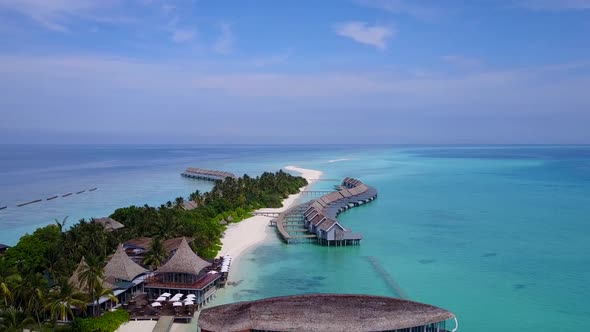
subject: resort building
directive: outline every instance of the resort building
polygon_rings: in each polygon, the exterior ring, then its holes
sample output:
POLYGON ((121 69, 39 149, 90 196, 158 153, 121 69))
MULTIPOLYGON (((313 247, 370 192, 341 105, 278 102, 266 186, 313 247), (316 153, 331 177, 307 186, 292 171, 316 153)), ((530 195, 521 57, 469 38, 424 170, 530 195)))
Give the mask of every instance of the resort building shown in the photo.
POLYGON ((106 231, 112 231, 123 228, 125 226, 124 225, 113 219, 109 217, 106 217, 102 218, 93 218, 92 221, 98 223, 102 225, 106 231))
POLYGON ((175 253, 165 264, 155 271, 156 274, 147 279, 144 288, 149 298, 156 298, 165 293, 190 295, 192 293, 195 297, 194 301, 196 305, 201 305, 209 301, 215 295, 217 283, 222 275, 216 271, 207 271, 212 264, 197 256, 190 247, 186 239, 182 238, 179 246, 175 253))
POLYGON ((205 309, 201 311, 198 321, 198 325, 202 332, 289 331, 308 331, 312 332, 329 331, 378 331, 401 332, 448 332, 451 326, 455 332, 457 327, 457 322, 454 314, 446 310, 431 305, 388 297, 361 295, 310 294, 263 299, 255 301, 233 303, 205 309))
MULTIPOLYGON (((149 274, 149 271, 136 263, 126 254, 123 245, 119 245, 115 253, 104 268, 104 273, 105 281, 112 285, 113 293, 117 298, 119 303, 127 302, 134 295, 139 292, 143 292, 144 281, 149 274)), ((102 304, 101 300, 108 300, 107 298, 103 299, 99 299, 99 304, 102 304)))
POLYGON ((222 171, 210 170, 198 168, 187 168, 181 175, 185 177, 204 180, 211 181, 215 181, 220 180, 222 181, 229 177, 235 179, 237 178, 234 174, 227 172, 222 171))

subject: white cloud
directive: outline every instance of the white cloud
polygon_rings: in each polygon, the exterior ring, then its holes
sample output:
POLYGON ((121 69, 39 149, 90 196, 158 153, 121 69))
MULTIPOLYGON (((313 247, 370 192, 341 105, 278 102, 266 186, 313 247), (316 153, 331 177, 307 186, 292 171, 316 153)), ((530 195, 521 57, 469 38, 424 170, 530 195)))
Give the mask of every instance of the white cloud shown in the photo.
POLYGON ((590 10, 590 0, 521 0, 517 1, 517 5, 530 9, 537 10, 551 10, 555 11, 572 10, 590 10))
POLYGON ((257 67, 264 67, 276 65, 285 63, 292 55, 292 51, 288 49, 288 51, 273 55, 255 58, 248 61, 248 64, 257 67))
POLYGON ((108 11, 118 6, 119 0, 103 0, 99 1, 91 0, 0 0, 0 8, 16 12, 33 20, 51 30, 63 32, 68 30, 68 26, 72 20, 78 18, 104 23, 117 23, 134 21, 130 18, 114 15, 108 11))
POLYGON ((430 6, 422 5, 414 0, 409 1, 407 0, 358 0, 358 3, 364 6, 378 9, 397 14, 406 14, 418 19, 426 21, 433 21, 442 15, 441 9, 430 6))
POLYGON ((482 67, 484 63, 481 59, 476 58, 472 57, 468 57, 463 55, 446 55, 442 57, 442 60, 449 64, 462 69, 476 69, 482 67))
POLYGON ((395 35, 394 29, 390 27, 381 25, 370 25, 366 23, 353 21, 354 22, 348 22, 336 25, 335 30, 338 35, 352 39, 357 42, 364 44, 373 46, 381 50, 386 49, 388 40, 395 35))
POLYGON ((213 46, 213 50, 218 53, 227 54, 231 52, 234 46, 235 40, 232 29, 230 24, 226 23, 219 24, 221 32, 219 36, 215 42, 213 46))
POLYGON ((186 42, 191 40, 195 37, 196 33, 196 30, 192 29, 182 29, 176 28, 171 31, 172 35, 171 37, 174 42, 179 43, 186 42))

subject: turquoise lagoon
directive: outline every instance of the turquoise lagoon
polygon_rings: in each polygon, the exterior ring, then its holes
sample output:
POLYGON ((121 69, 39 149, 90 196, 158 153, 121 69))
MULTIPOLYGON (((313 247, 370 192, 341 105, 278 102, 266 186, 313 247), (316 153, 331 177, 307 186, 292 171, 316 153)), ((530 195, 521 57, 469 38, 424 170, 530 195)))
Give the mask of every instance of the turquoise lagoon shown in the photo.
MULTIPOLYGON (((208 185, 180 178, 177 173, 188 165, 224 169, 238 173, 254 174, 291 164, 324 171, 326 179, 355 176, 378 189, 380 197, 372 203, 346 212, 339 217, 343 224, 365 236, 360 246, 331 248, 310 244, 284 245, 273 232, 265 243, 248 251, 231 269, 238 284, 221 290, 213 304, 291 294, 317 292, 360 293, 397 296, 369 262, 367 257, 374 257, 395 280, 410 299, 434 304, 453 311, 459 317, 460 331, 580 331, 590 323, 590 146, 485 146, 481 147, 363 146, 309 146, 191 147, 187 146, 133 147, 85 147, 83 151, 61 146, 56 148, 65 161, 53 158, 48 169, 43 168, 44 160, 55 154, 50 148, 32 158, 8 146, 8 155, 13 154, 11 165, 0 164, 0 200, 12 204, 15 196, 45 195, 58 184, 63 191, 70 187, 99 184, 95 195, 33 205, 24 210, 9 208, 0 212, 0 242, 15 243, 15 237, 57 217, 69 215, 74 219, 108 214, 116 207, 128 204, 156 204, 208 185), (40 168, 26 168, 33 158, 40 168)), ((314 186, 318 189, 331 189, 336 182, 320 181, 314 186)))

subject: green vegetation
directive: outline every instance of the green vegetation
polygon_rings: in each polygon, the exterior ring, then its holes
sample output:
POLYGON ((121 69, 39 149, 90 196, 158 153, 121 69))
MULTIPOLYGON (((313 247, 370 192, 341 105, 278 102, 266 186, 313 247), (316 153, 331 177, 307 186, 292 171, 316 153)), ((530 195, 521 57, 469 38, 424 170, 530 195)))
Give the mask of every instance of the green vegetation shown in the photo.
MULTIPOLYGON (((32 234, 23 235, 17 244, 0 257, 0 330, 17 330, 23 326, 40 330, 54 329, 55 322, 74 318, 74 308, 86 309, 84 304, 103 296, 112 296, 112 290, 102 288, 103 268, 109 255, 114 252, 118 244, 136 237, 152 237, 154 241, 145 256, 144 264, 152 268, 159 266, 168 258, 161 241, 180 236, 193 237, 192 247, 203 258, 214 258, 220 249, 220 240, 225 228, 220 221, 238 222, 249 216, 252 210, 263 207, 280 207, 282 200, 307 184, 305 179, 280 171, 275 173, 264 173, 254 179, 246 175, 237 179, 230 178, 216 182, 211 191, 203 193, 196 191, 187 198, 197 203, 198 207, 189 211, 182 210, 183 197, 179 197, 158 207, 142 206, 133 206, 117 209, 110 217, 125 225, 122 229, 112 232, 105 231, 101 224, 82 219, 67 230, 66 219, 38 229, 32 234), (80 288, 70 283, 69 278, 83 257, 87 264, 80 272, 80 288)), ((82 312, 77 315, 95 316, 99 312, 82 312)), ((89 329, 86 331, 112 331, 109 329, 89 329)))
POLYGON ((121 325, 129 320, 129 314, 124 310, 119 309, 115 311, 106 313, 99 317, 94 318, 76 319, 73 326, 76 331, 85 332, 113 332, 118 329, 120 325, 121 325))

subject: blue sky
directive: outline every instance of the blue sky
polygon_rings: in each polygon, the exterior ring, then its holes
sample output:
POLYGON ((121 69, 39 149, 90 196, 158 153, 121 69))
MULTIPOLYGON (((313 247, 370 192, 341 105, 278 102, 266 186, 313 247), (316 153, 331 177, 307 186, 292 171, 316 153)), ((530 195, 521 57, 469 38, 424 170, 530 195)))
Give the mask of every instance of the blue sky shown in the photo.
POLYGON ((208 143, 460 143, 590 143, 590 0, 431 0, 269 1, 49 0, 0 0, 0 143, 208 143))

